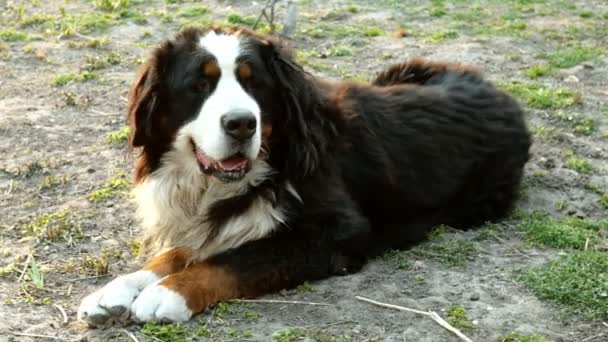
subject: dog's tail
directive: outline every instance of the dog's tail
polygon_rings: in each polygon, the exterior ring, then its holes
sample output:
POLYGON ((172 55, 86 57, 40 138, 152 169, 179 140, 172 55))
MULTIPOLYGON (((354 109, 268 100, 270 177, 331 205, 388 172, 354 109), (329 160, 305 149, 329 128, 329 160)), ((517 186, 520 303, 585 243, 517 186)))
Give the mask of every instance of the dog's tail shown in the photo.
POLYGON ((408 61, 392 65, 379 73, 370 83, 377 86, 386 86, 404 84, 416 84, 421 85, 428 84, 431 79, 444 76, 451 73, 461 73, 478 74, 478 69, 471 66, 456 63, 436 62, 429 61, 421 58, 415 58, 408 61))

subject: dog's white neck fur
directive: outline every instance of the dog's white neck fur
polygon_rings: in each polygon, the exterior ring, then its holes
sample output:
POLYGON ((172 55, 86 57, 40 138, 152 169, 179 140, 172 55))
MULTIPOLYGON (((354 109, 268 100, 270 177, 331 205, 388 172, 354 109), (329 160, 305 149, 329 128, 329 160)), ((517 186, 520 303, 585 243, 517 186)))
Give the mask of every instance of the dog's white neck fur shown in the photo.
MULTIPOLYGON (((237 60, 246 48, 238 36, 221 34, 211 31, 200 39, 200 47, 214 56, 221 70, 221 74, 215 90, 205 101, 197 117, 178 131, 171 150, 163 156, 160 167, 135 188, 134 193, 139 208, 137 212, 145 230, 144 247, 157 252, 176 247, 187 247, 193 249, 196 258, 200 260, 229 249, 237 247, 247 242, 265 237, 286 219, 282 208, 261 197, 255 200, 245 212, 229 219, 214 238, 208 241, 210 226, 205 219, 209 209, 216 201, 240 195, 269 177, 274 172, 267 163, 257 158, 261 145, 260 108, 256 101, 242 87, 236 77, 237 60), (230 156, 230 145, 220 125, 221 115, 235 109, 246 110, 254 114, 257 120, 257 129, 245 154, 254 160, 252 168, 241 181, 230 183, 224 183, 214 178, 202 175, 192 149, 191 139, 212 159, 221 160, 230 156)), ((287 191, 299 199, 298 195, 291 185, 285 184, 287 191)))

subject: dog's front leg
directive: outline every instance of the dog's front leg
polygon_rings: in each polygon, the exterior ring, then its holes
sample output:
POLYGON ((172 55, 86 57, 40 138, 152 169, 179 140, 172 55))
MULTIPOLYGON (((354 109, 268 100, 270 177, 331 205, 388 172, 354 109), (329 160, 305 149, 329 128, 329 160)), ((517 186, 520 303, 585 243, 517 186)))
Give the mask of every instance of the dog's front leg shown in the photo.
POLYGON ((360 260, 353 259, 339 252, 332 243, 319 241, 319 237, 308 238, 297 235, 284 238, 274 237, 251 242, 235 249, 220 254, 201 262, 188 265, 183 271, 171 274, 144 289, 134 302, 131 308, 133 319, 140 321, 153 321, 176 322, 188 320, 192 315, 202 312, 209 306, 221 301, 243 297, 255 297, 298 285, 308 280, 315 280, 350 271, 356 271, 361 265, 360 260))
POLYGON ((138 271, 120 276, 116 278, 106 285, 83 299, 78 310, 78 318, 86 323, 91 327, 107 326, 116 323, 123 323, 129 320, 131 316, 131 305, 144 288, 159 281, 165 276, 184 270, 191 259, 191 251, 183 248, 177 248, 168 251, 154 258, 142 269, 138 271))

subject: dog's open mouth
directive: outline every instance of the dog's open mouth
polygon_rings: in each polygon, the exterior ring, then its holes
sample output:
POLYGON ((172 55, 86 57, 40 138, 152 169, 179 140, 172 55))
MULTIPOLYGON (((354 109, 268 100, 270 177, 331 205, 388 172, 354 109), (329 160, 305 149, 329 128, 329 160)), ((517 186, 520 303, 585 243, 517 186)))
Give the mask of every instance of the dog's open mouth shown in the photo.
POLYGON ((237 181, 243 178, 250 169, 251 167, 251 161, 246 156, 239 152, 227 158, 217 161, 213 160, 204 153, 201 148, 197 147, 193 142, 193 147, 196 159, 202 172, 208 175, 212 175, 221 180, 226 182, 231 181, 237 181))

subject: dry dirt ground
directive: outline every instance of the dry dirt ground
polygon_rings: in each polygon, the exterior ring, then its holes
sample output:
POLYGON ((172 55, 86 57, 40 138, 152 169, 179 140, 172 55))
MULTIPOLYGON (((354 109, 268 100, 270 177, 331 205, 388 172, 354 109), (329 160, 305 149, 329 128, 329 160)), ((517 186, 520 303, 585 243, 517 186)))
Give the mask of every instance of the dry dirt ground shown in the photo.
MULTIPOLYGON (((60 340, 130 341, 127 331, 141 341, 213 340, 217 341, 455 341, 459 339, 426 317, 373 306, 354 299, 357 295, 421 310, 434 310, 475 341, 608 341, 608 292, 608 269, 602 255, 606 249, 606 228, 601 222, 608 209, 608 1, 517 0, 429 1, 416 0, 340 1, 299 1, 299 21, 293 43, 300 51, 297 58, 311 72, 326 77, 364 80, 391 63, 418 56, 478 65, 487 76, 522 100, 535 141, 517 212, 505 222, 465 233, 439 228, 428 242, 407 252, 392 252, 368 264, 359 274, 311 283, 264 299, 326 303, 330 306, 260 303, 223 303, 183 325, 152 325, 89 331, 76 321, 75 312, 80 299, 113 277, 136 268, 138 224, 132 220, 133 206, 127 199, 133 158, 126 149, 125 110, 128 88, 137 66, 150 48, 185 25, 224 22, 251 24, 265 1, 210 1, 76 0, 54 1, 0 1, 0 341, 48 340, 25 335, 45 335, 60 340), (594 252, 599 264, 575 264, 571 276, 542 279, 535 284, 520 274, 549 267, 548 261, 594 252), (593 228, 581 230, 559 217, 576 217, 593 228), (543 211, 551 217, 535 216, 531 211, 543 211), (58 307, 66 311, 66 324, 58 307), (548 296, 543 289, 557 289, 548 296)), ((280 4, 277 9, 279 23, 286 11, 280 4)))

